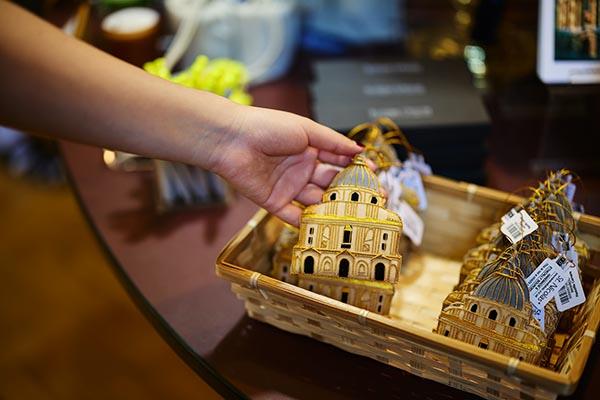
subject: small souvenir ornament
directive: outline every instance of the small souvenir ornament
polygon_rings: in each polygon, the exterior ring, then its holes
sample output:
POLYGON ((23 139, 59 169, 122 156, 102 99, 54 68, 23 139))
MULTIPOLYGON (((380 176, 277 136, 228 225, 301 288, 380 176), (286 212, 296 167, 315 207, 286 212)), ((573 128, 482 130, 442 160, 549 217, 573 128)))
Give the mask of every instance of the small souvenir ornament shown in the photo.
POLYGON ((293 284, 297 284, 297 275, 291 275, 292 248, 298 240, 298 229, 286 223, 274 247, 274 254, 272 260, 272 267, 271 276, 285 282, 293 284))
POLYGON ((535 364, 545 364, 551 355, 553 335, 558 325, 562 312, 583 303, 585 299, 578 263, 587 261, 586 244, 573 245, 576 223, 569 198, 570 176, 565 170, 550 174, 547 180, 538 186, 526 203, 514 207, 501 218, 501 222, 484 229, 477 239, 479 246, 469 251, 465 257, 459 285, 447 297, 443 304, 436 332, 488 349, 535 364))
POLYGON ((385 207, 385 202, 377 176, 367 165, 364 157, 356 156, 348 167, 339 172, 323 195, 322 203, 307 207, 303 212, 301 219, 298 242, 293 248, 292 259, 292 273, 298 277, 298 286, 380 314, 388 314, 394 290, 394 285, 398 280, 402 259, 399 248, 403 225, 399 216, 385 207))

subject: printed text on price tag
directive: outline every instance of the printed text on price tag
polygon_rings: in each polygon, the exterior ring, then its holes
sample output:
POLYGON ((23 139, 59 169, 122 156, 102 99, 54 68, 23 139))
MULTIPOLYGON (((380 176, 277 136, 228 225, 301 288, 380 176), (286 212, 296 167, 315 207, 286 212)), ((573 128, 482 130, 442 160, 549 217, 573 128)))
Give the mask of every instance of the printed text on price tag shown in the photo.
POLYGON ((568 277, 561 267, 562 264, 567 262, 566 258, 559 257, 555 259, 546 258, 526 279, 530 294, 530 301, 538 308, 543 308, 558 292, 567 282, 568 277))

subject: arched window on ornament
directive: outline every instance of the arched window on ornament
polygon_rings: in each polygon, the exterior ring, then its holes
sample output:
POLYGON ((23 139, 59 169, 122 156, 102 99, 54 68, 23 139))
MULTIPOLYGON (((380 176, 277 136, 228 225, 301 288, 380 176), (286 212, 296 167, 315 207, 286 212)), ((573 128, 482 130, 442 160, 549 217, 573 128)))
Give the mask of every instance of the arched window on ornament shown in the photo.
POLYGON ((359 202, 359 193, 355 192, 354 191, 351 195, 351 201, 357 202, 358 200, 359 202))
POLYGON ((349 271, 349 262, 347 259, 343 258, 344 259, 341 259, 339 263, 339 267, 338 276, 341 277, 348 277, 349 271))
POLYGON ((304 261, 304 273, 309 274, 315 273, 314 272, 314 258, 311 256, 307 256, 304 261))
POLYGON ((348 225, 347 224, 344 228, 342 241, 341 246, 341 248, 347 248, 347 249, 351 248, 352 236, 352 226, 348 225))
POLYGON ((388 233, 383 233, 382 237, 381 248, 382 251, 385 251, 387 247, 388 233))
POLYGON ((308 245, 312 245, 313 244, 313 240, 315 231, 315 228, 310 226, 308 235, 307 240, 308 245))
POLYGON ((385 278, 385 265, 382 263, 377 263, 375 266, 375 280, 379 281, 383 281, 385 278))

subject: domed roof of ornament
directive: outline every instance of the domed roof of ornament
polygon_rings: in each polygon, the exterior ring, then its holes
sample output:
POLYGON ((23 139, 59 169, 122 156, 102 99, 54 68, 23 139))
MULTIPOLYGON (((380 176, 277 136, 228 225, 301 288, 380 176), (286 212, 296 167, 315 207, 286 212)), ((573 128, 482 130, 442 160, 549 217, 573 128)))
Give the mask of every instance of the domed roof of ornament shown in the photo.
POLYGON ((519 273, 513 268, 509 267, 504 267, 495 271, 482 281, 475 290, 473 294, 478 297, 486 298, 502 304, 508 305, 519 310, 523 309, 526 300, 530 296, 525 282, 519 273))
POLYGON ((380 184, 378 179, 374 172, 367 165, 365 160, 361 155, 355 156, 350 165, 338 173, 333 180, 329 188, 340 187, 360 187, 372 190, 378 192, 380 191, 380 184))
POLYGON ((481 269, 478 274, 477 278, 480 282, 484 280, 488 277, 495 271, 498 269, 498 266, 501 261, 502 263, 502 258, 496 258, 496 259, 489 261, 486 262, 481 269))

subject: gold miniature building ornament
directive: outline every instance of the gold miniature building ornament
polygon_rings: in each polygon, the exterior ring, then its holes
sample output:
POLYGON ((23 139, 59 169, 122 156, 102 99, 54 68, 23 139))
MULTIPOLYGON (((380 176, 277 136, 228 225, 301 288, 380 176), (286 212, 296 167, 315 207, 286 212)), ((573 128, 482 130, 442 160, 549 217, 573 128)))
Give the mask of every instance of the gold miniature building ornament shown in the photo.
POLYGON ((450 304, 443 309, 436 331, 440 334, 470 343, 484 349, 488 349, 514 357, 537 365, 543 356, 547 338, 544 329, 532 315, 532 306, 529 300, 529 292, 521 268, 512 265, 512 260, 500 258, 500 262, 488 264, 492 267, 487 271, 482 271, 484 276, 480 277, 481 282, 473 292, 466 294, 455 302, 450 304))
POLYGON ((298 275, 298 286, 380 314, 387 314, 398 278, 402 259, 399 246, 402 232, 402 221, 398 215, 384 207, 385 202, 377 176, 367 165, 363 157, 357 155, 350 165, 338 173, 323 195, 322 203, 307 207, 303 212, 300 225, 298 242, 292 251, 292 274, 298 275))
POLYGON ((518 243, 510 244, 500 229, 500 223, 494 224, 482 230, 477 238, 478 246, 470 250, 466 255, 461 269, 459 285, 446 297, 438 320, 437 333, 520 359, 535 364, 545 364, 550 361, 554 340, 553 335, 558 326, 561 315, 556 304, 556 299, 552 299, 538 311, 531 302, 526 279, 547 257, 552 259, 561 253, 568 252, 572 245, 577 254, 585 254, 580 259, 580 266, 586 263, 585 243, 576 248, 574 232, 576 226, 570 203, 565 192, 570 180, 568 171, 562 170, 550 174, 547 180, 539 185, 527 202, 510 210, 525 209, 539 224, 536 231, 521 239, 518 243))
POLYGON ((276 278, 283 282, 287 282, 293 284, 297 284, 297 276, 291 274, 291 268, 292 250, 298 239, 298 229, 290 224, 285 224, 279 237, 275 244, 273 257, 272 258, 272 265, 271 276, 276 278))

